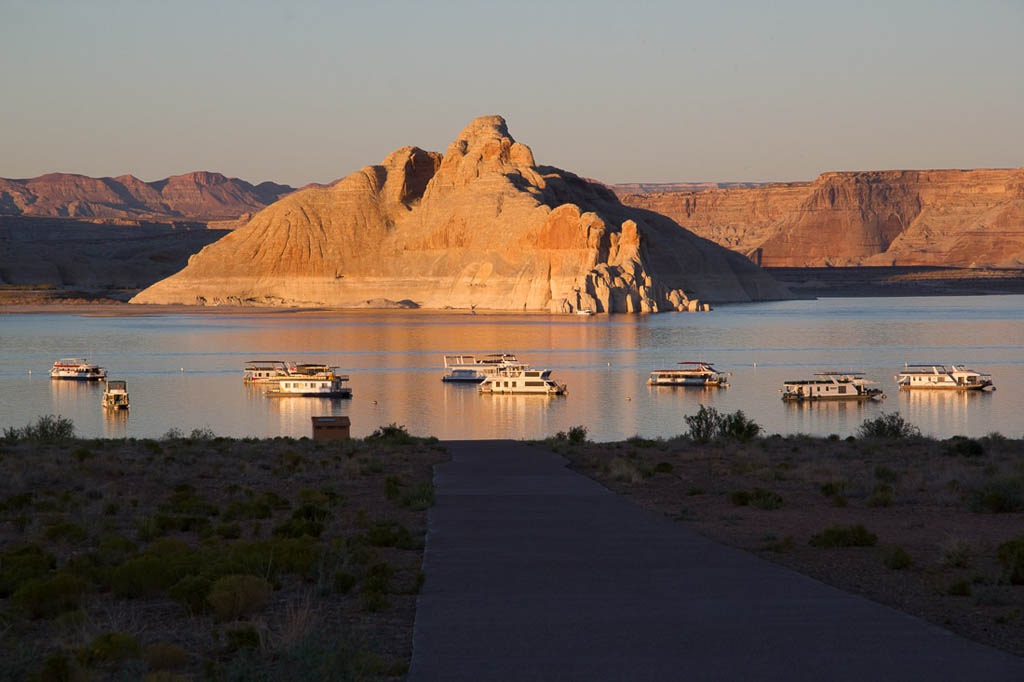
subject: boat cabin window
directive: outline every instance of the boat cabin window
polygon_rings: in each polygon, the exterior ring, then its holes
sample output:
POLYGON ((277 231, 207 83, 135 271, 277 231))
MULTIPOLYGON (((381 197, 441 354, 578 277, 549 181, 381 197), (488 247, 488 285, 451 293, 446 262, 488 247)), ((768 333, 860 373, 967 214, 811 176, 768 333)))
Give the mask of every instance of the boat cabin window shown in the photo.
POLYGON ((540 386, 546 386, 545 382, 541 381, 526 381, 524 386, 531 386, 535 387, 540 386))

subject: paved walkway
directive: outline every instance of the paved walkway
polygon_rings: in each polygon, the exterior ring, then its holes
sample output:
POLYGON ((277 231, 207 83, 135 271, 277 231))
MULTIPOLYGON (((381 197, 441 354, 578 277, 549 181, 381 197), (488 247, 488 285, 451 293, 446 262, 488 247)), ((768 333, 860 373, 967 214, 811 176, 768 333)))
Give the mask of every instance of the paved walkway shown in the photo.
POLYGON ((416 614, 411 680, 840 680, 1024 681, 1024 659, 976 644, 923 621, 838 590, 738 550, 718 545, 655 513, 649 512, 565 467, 565 460, 555 454, 510 441, 450 442, 453 461, 436 467, 437 502, 430 512, 425 558, 426 581, 416 614))

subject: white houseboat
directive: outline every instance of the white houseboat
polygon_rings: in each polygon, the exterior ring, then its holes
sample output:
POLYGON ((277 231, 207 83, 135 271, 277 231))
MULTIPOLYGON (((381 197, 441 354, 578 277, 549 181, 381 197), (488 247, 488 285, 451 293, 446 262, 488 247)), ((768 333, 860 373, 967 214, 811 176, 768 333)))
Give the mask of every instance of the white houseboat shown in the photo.
POLYGON ((817 372, 814 379, 786 381, 781 391, 783 401, 848 400, 880 400, 885 398, 883 391, 870 385, 877 382, 866 381, 861 372, 845 371, 817 372))
POLYGON ((533 394, 564 395, 567 391, 565 384, 559 384, 550 378, 550 369, 516 368, 487 376, 479 386, 479 391, 483 393, 504 394, 533 394))
POLYGON ((446 382, 463 382, 478 383, 493 375, 507 371, 526 368, 525 364, 518 361, 515 355, 510 353, 497 353, 485 355, 479 358, 473 355, 444 355, 444 362, 445 372, 441 379, 446 382))
POLYGON ((64 358, 56 361, 50 371, 50 378, 85 381, 98 381, 106 378, 107 374, 105 369, 94 364, 89 364, 85 358, 64 358))
POLYGON ((653 386, 675 386, 728 387, 728 382, 727 378, 731 373, 718 372, 709 362, 679 362, 680 368, 674 369, 664 369, 652 371, 647 384, 653 386))
POLYGON ((130 409, 130 399, 126 387, 126 382, 122 380, 111 380, 105 382, 105 389, 102 399, 102 407, 108 409, 130 409))
POLYGON ((256 360, 245 363, 244 371, 244 383, 274 383, 290 375, 288 364, 283 361, 273 360, 256 360))
POLYGON ((995 390, 991 376, 966 368, 961 365, 951 365, 948 369, 943 365, 914 364, 906 366, 905 370, 893 376, 901 390, 914 390, 919 389, 942 390, 978 391, 989 389, 995 390))
POLYGON ((336 398, 352 398, 352 389, 344 385, 350 378, 346 375, 337 375, 332 372, 308 376, 292 376, 278 383, 265 393, 270 397, 313 397, 336 398))

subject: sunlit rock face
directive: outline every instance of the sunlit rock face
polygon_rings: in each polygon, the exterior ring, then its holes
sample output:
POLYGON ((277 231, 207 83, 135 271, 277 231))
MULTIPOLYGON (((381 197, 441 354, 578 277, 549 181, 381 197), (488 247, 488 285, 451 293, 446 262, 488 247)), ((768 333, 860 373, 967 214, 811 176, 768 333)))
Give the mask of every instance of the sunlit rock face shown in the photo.
POLYGON ((696 191, 678 191, 643 194, 623 192, 620 199, 628 205, 661 213, 697 234, 745 254, 762 265, 785 267, 871 265, 1024 266, 1024 168, 1008 169, 844 172, 822 174, 815 182, 771 184, 760 187, 696 191))
POLYGON ((411 301, 424 308, 468 308, 565 312, 588 309, 598 312, 654 312, 697 308, 697 301, 726 302, 786 298, 789 292, 747 259, 683 229, 663 215, 622 205, 610 189, 559 169, 536 164, 530 148, 513 140, 501 116, 475 118, 442 155, 409 146, 394 151, 379 165, 365 167, 330 187, 311 187, 285 197, 254 216, 248 224, 194 255, 185 269, 141 292, 133 302, 359 307, 369 301, 411 301))

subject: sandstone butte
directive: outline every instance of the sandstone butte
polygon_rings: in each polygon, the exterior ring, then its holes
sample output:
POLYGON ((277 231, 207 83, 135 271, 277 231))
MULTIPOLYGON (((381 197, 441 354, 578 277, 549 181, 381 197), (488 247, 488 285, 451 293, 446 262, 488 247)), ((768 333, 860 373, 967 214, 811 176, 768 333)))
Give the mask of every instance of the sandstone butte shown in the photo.
POLYGON ((442 155, 409 146, 394 151, 379 165, 365 167, 329 187, 308 187, 266 207, 245 225, 196 253, 182 271, 149 287, 131 299, 136 303, 232 304, 348 307, 410 301, 421 307, 571 312, 586 308, 598 312, 649 312, 697 309, 700 301, 715 303, 788 298, 788 291, 746 258, 690 233, 658 213, 623 206, 610 189, 559 169, 536 164, 530 149, 512 139, 501 116, 474 119, 442 155))
POLYGON ((976 267, 1024 267, 1024 168, 1004 169, 837 172, 823 174, 813 182, 770 184, 756 187, 639 193, 631 187, 617 189, 624 204, 661 213, 697 234, 742 253, 765 267, 926 265, 976 267))
POLYGON ((0 215, 49 218, 76 218, 90 220, 139 220, 162 221, 181 219, 197 221, 237 219, 242 214, 255 212, 295 189, 267 181, 256 185, 217 173, 199 171, 152 182, 145 182, 131 175, 100 178, 64 173, 52 173, 29 179, 0 179, 0 215))

